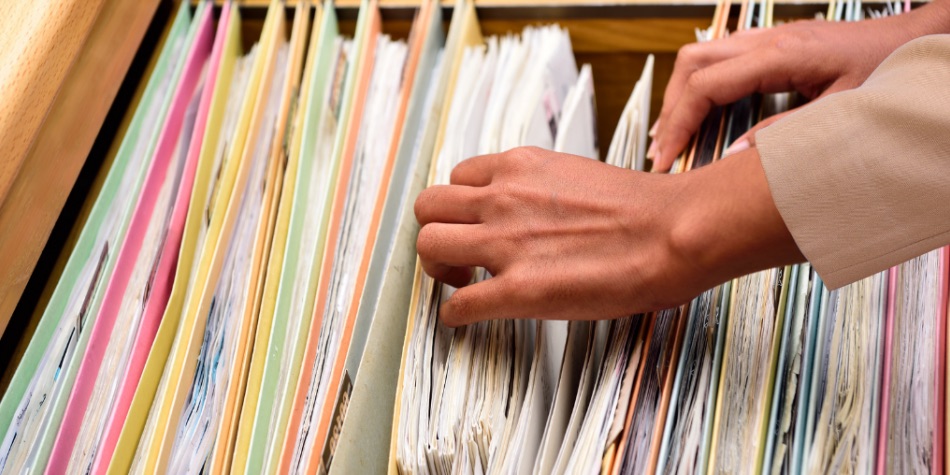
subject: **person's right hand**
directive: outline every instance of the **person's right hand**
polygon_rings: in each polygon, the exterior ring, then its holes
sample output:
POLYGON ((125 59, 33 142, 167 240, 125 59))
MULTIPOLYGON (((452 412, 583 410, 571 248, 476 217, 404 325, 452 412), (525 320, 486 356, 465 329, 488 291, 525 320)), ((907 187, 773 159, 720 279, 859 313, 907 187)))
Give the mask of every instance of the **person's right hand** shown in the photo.
MULTIPOLYGON (((676 157, 682 152, 713 106, 731 103, 755 92, 768 93, 795 91, 810 99, 859 86, 890 53, 908 41, 924 35, 950 32, 950 1, 938 0, 909 13, 886 18, 844 23, 817 21, 799 21, 768 29, 757 29, 741 32, 721 40, 687 45, 680 49, 664 98, 662 110, 653 132, 654 138, 647 156, 654 160, 654 170, 667 171, 676 157)), ((734 152, 754 144, 754 132, 782 117, 790 111, 762 122, 735 142, 734 152)))
POLYGON ((421 226, 416 245, 423 270, 437 280, 460 288, 440 306, 439 317, 445 324, 453 326, 500 318, 533 318, 587 320, 611 318, 676 307, 728 279, 760 270, 805 260, 776 207, 757 150, 751 149, 697 170, 677 175, 649 174, 610 166, 598 161, 535 148, 516 148, 507 152, 471 158, 454 167, 450 184, 427 188, 419 196, 413 208, 421 226), (493 277, 469 285, 473 267, 484 267, 493 277))

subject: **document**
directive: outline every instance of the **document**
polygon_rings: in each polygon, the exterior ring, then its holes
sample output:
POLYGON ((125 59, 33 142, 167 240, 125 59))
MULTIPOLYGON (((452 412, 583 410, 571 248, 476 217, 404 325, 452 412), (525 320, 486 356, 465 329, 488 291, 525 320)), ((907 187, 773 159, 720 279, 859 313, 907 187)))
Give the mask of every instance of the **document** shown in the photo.
POLYGON ((365 271, 369 256, 365 251, 375 236, 369 236, 395 126, 401 76, 408 50, 406 44, 378 34, 366 40, 376 41, 376 45, 364 52, 368 61, 366 65, 371 72, 363 106, 364 120, 359 125, 357 143, 349 162, 350 171, 347 188, 339 188, 334 204, 334 214, 338 216, 337 234, 327 237, 336 241, 333 245, 334 254, 325 254, 321 279, 327 279, 327 288, 321 287, 313 317, 320 321, 320 331, 315 348, 314 359, 304 359, 304 365, 310 366, 309 371, 301 374, 297 392, 307 386, 306 400, 311 402, 313 410, 304 405, 299 424, 310 429, 300 432, 292 453, 301 455, 297 464, 288 456, 292 470, 310 472, 316 469, 317 452, 321 455, 332 415, 335 409, 335 398, 342 384, 345 357, 353 331, 355 310, 366 277, 365 271))
POLYGON ((111 277, 136 204, 134 200, 115 199, 126 196, 138 196, 172 102, 172 96, 185 68, 186 56, 197 34, 200 22, 191 20, 189 9, 183 5, 179 10, 152 77, 97 201, 54 293, 0 405, 0 425, 6 429, 0 452, 0 467, 11 472, 22 472, 28 465, 38 472, 45 468, 62 417, 108 283, 111 277))
MULTIPOLYGON (((454 167, 472 157, 531 145, 596 160, 635 173, 644 172, 656 60, 646 53, 608 144, 597 143, 600 120, 593 67, 576 61, 568 29, 539 23, 501 36, 483 37, 473 1, 457 0, 446 35, 441 4, 424 0, 406 41, 390 36, 377 0, 362 1, 351 39, 343 36, 334 5, 271 1, 262 24, 241 19, 242 4, 183 4, 170 24, 130 119, 72 252, 0 406, 0 473, 331 473, 445 474, 943 472, 948 441, 945 431, 950 248, 939 249, 832 292, 808 263, 765 270, 707 289, 682 306, 604 320, 499 319, 453 328, 441 324, 440 307, 458 291, 424 274, 414 246, 419 230, 412 206, 425 185, 448 184, 454 167), (260 38, 240 37, 260 27, 260 38)), ((751 96, 712 110, 671 172, 688 173, 719 160, 725 147, 763 118, 789 107, 788 96, 751 96)), ((774 22, 771 1, 740 4, 738 29, 767 28, 774 22)), ((704 40, 726 37, 731 4, 721 0, 704 40)), ((865 16, 857 2, 830 3, 827 18, 853 22, 865 16)), ((477 267, 473 284, 497 277, 477 267)), ((875 18, 905 10, 891 4, 875 18)))
POLYGON ((888 273, 884 272, 850 285, 840 292, 830 339, 828 373, 820 378, 829 382, 817 405, 818 415, 812 446, 807 448, 806 462, 808 470, 847 470, 873 472, 876 464, 877 422, 880 406, 880 380, 885 317, 888 273), (853 402, 844 405, 844 395, 853 402))
MULTIPOLYGON (((312 290, 308 290, 308 305, 301 317, 308 323, 296 336, 298 346, 291 362, 291 371, 280 373, 280 398, 269 407, 259 404, 247 466, 249 471, 258 471, 260 465, 267 470, 276 470, 289 452, 288 446, 297 440, 300 429, 295 425, 300 419, 297 400, 306 387, 301 385, 308 375, 315 350, 315 337, 322 324, 318 316, 322 307, 320 299, 328 284, 328 277, 324 277, 325 262, 334 255, 335 236, 338 229, 342 206, 337 204, 338 198, 346 189, 349 166, 358 132, 365 92, 371 70, 365 63, 372 60, 372 54, 366 54, 367 45, 375 46, 375 41, 369 41, 368 37, 378 35, 378 13, 374 4, 364 1, 357 23, 357 29, 353 41, 345 46, 345 63, 338 62, 336 77, 331 76, 333 82, 329 93, 332 100, 332 112, 340 114, 333 123, 336 128, 333 139, 327 146, 331 158, 327 186, 322 189, 318 208, 320 211, 313 258, 310 268, 312 290), (341 88, 339 81, 346 85, 341 88)), ((265 378, 273 377, 265 373, 265 378)))
POLYGON ((222 181, 218 184, 207 232, 197 265, 196 277, 187 295, 183 314, 171 353, 168 358, 149 418, 139 442, 132 468, 133 472, 164 471, 174 440, 174 429, 169 427, 181 412, 192 380, 183 379, 182 374, 193 374, 213 295, 239 210, 240 201, 250 173, 253 152, 260 137, 262 117, 268 97, 262 91, 269 91, 278 42, 278 35, 282 33, 283 7, 274 2, 269 10, 270 21, 265 20, 260 53, 256 55, 250 70, 250 76, 231 143, 240 145, 228 148, 222 181))
POLYGON ((884 385, 885 389, 882 405, 879 450, 884 453, 879 458, 878 473, 889 471, 941 471, 943 464, 942 458, 936 457, 942 452, 942 417, 936 417, 944 398, 937 399, 938 387, 944 374, 935 370, 934 358, 946 358, 945 352, 938 354, 939 342, 945 334, 937 330, 944 328, 946 316, 945 307, 946 279, 942 276, 947 273, 946 249, 941 248, 895 267, 890 274, 894 291, 894 304, 887 317, 890 333, 885 351, 884 385))
POLYGON ((206 81, 213 33, 210 9, 206 9, 200 19, 202 27, 187 64, 146 180, 101 307, 77 376, 78 383, 71 394, 48 466, 51 471, 91 471, 109 415, 134 352, 147 352, 151 342, 147 336, 140 349, 134 346, 143 326, 154 329, 167 301, 172 262, 176 261, 185 211, 190 199, 198 153, 203 137, 204 122, 214 86, 206 81), (199 104, 203 104, 205 113, 198 125, 199 104))
POLYGON ((333 179, 334 158, 332 152, 342 108, 338 106, 349 85, 345 82, 350 45, 339 37, 334 10, 325 5, 317 9, 318 17, 314 22, 316 44, 309 50, 308 67, 310 85, 302 107, 303 123, 298 170, 292 198, 276 297, 272 308, 262 308, 244 402, 242 407, 232 465, 237 470, 243 470, 252 456, 254 464, 260 464, 265 448, 259 440, 266 440, 270 430, 270 422, 261 426, 264 432, 252 433, 257 421, 269 421, 278 404, 283 404, 296 381, 310 320, 316 284, 315 270, 321 241, 328 191, 333 179))
POLYGON ((710 470, 740 471, 749 464, 750 454, 755 454, 756 465, 760 463, 764 452, 765 428, 770 407, 775 364, 784 316, 784 305, 788 289, 789 269, 780 268, 761 272, 737 279, 732 290, 732 302, 726 341, 710 460, 710 470))

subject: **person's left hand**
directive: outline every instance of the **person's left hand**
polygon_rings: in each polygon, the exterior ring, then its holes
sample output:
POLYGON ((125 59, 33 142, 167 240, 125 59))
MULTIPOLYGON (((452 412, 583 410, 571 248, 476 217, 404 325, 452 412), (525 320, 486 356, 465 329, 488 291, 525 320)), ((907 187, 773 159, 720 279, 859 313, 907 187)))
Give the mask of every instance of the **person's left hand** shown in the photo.
MULTIPOLYGON (((703 43, 688 44, 679 50, 672 74, 665 90, 662 110, 651 132, 654 139, 646 157, 654 159, 654 170, 666 171, 685 148, 713 106, 729 104, 755 92, 768 93, 794 91, 811 100, 860 86, 885 58, 902 45, 921 36, 945 33, 950 29, 950 0, 937 0, 910 12, 884 18, 854 22, 796 21, 772 28, 741 31, 725 38, 703 43)), ((733 143, 733 152, 753 145, 755 132, 792 113, 794 109, 770 117, 760 122, 733 143)))
POLYGON ((585 158, 532 148, 519 148, 504 153, 477 157, 464 161, 452 171, 451 184, 425 189, 415 203, 415 213, 422 227, 416 244, 425 271, 436 279, 461 288, 443 304, 440 315, 446 324, 457 325, 498 318, 601 319, 672 307, 733 276, 773 265, 775 260, 800 260, 800 254, 776 211, 757 155, 741 154, 695 172, 671 176, 630 171, 585 158), (494 277, 468 286, 473 266, 485 267, 494 277), (730 175, 739 180, 723 180, 730 175))

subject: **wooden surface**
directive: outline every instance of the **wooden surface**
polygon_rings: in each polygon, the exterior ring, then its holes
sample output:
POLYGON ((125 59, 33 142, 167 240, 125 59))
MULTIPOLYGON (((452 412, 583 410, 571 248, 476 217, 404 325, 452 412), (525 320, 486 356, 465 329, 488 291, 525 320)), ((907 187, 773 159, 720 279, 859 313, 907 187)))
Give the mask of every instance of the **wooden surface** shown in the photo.
POLYGON ((173 23, 171 19, 178 6, 172 2, 160 2, 158 9, 120 88, 109 112, 69 195, 57 222, 53 227, 45 249, 40 257, 0 340, 0 367, 7 367, 0 377, 0 394, 4 394, 54 291, 116 156, 152 73, 173 23))
POLYGON ((63 205, 154 13, 159 0, 69 0, 28 2, 18 1, 0 1, 0 109, 0 191, 0 334, 4 330, 63 205))
POLYGON ((67 73, 81 53, 84 43, 91 32, 95 19, 106 0, 71 0, 59 2, 48 0, 39 2, 9 1, 0 2, 0 55, 0 148, 3 152, 0 161, 0 204, 4 201, 67 73))

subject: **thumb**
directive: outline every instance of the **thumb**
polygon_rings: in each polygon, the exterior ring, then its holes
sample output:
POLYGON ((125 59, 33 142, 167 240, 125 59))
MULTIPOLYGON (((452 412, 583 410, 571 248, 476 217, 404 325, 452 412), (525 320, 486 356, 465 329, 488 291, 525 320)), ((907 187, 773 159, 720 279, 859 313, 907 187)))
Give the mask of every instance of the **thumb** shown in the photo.
POLYGON ((733 141, 731 145, 723 152, 722 159, 728 156, 756 146, 755 135, 759 130, 763 129, 789 115, 797 111, 798 107, 784 112, 773 115, 761 121, 755 125, 737 139, 733 141))

